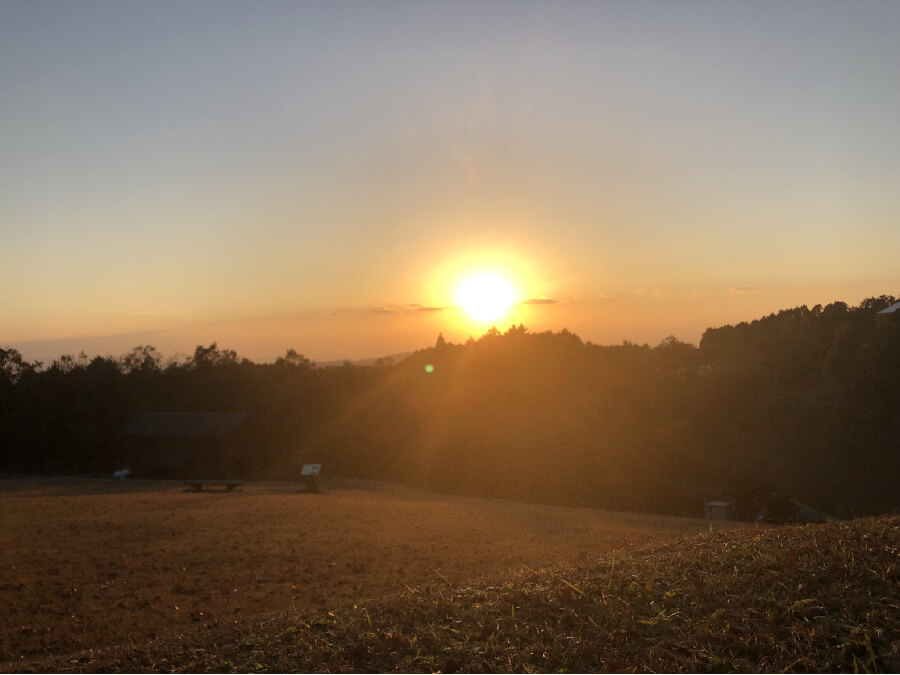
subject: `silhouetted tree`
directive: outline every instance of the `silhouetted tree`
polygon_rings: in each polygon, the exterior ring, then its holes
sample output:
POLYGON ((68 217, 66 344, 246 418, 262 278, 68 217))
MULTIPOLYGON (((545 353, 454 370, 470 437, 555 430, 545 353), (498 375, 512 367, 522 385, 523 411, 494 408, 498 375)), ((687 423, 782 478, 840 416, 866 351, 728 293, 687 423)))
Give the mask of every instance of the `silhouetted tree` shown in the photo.
POLYGON ((627 342, 613 347, 586 343, 569 331, 532 333, 520 323, 501 334, 495 327, 461 345, 450 344, 440 334, 434 344, 393 365, 318 368, 292 348, 271 364, 256 364, 214 344, 197 347, 190 358, 163 366, 160 353, 151 346, 138 346, 120 358, 63 355, 46 367, 25 361, 15 349, 0 349, 0 468, 47 471, 111 471, 122 458, 110 438, 137 413, 155 410, 223 410, 247 412, 259 475, 286 476, 302 461, 323 461, 333 473, 402 481, 448 491, 532 500, 697 513, 703 497, 736 473, 752 474, 772 486, 771 494, 792 495, 838 512, 876 512, 900 506, 900 321, 876 314, 895 300, 882 295, 851 307, 843 303, 787 309, 752 321, 705 330, 699 349, 670 335, 655 347, 627 342))

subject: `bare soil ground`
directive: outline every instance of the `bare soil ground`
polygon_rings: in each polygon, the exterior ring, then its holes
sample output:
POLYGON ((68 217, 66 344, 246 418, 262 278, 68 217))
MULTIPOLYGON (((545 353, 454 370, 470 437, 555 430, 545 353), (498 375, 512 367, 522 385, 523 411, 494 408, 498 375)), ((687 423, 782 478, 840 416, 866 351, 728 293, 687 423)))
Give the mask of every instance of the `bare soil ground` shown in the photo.
POLYGON ((293 483, 246 485, 232 493, 188 492, 183 484, 171 482, 58 479, 0 479, 0 665, 7 670, 26 670, 47 659, 118 646, 126 647, 197 630, 217 631, 260 616, 281 612, 330 612, 424 587, 440 589, 512 571, 521 572, 625 549, 661 544, 711 528, 705 520, 546 506, 440 495, 392 485, 332 480, 321 495, 302 494, 293 483))

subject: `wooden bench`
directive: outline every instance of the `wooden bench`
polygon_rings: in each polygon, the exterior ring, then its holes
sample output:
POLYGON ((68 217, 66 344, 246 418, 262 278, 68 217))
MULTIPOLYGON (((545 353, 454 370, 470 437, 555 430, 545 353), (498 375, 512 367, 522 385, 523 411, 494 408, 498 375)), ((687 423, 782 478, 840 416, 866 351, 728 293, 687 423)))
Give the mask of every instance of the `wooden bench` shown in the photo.
POLYGON ((243 481, 231 480, 190 480, 185 483, 190 486, 193 490, 198 492, 203 490, 204 487, 217 486, 222 486, 226 492, 231 492, 237 487, 243 484, 243 481))

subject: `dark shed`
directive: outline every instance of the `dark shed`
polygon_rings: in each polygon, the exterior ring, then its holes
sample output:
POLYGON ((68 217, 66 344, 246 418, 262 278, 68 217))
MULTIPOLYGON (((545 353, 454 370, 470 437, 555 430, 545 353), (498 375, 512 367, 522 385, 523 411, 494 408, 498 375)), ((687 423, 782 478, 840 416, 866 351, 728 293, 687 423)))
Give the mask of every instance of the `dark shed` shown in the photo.
POLYGON ((244 474, 248 465, 247 458, 249 454, 245 440, 240 430, 247 414, 238 412, 153 412, 143 414, 124 427, 119 434, 126 447, 125 453, 135 477, 183 479, 234 479, 244 474))

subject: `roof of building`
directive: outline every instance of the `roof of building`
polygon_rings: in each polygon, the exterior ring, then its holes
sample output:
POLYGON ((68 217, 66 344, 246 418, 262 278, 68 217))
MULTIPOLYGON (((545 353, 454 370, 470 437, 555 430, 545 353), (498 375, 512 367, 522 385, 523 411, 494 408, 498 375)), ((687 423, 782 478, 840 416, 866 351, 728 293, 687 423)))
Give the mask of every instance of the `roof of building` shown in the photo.
POLYGON ((143 466, 163 468, 179 468, 184 466, 196 453, 196 449, 175 447, 160 449, 142 456, 135 462, 143 466))
POLYGON ((889 315, 896 314, 900 315, 900 302, 898 302, 878 312, 878 314, 883 315, 889 315))
POLYGON ((246 417, 246 413, 238 412, 150 412, 140 416, 127 425, 120 431, 121 435, 156 438, 223 438, 232 432, 246 417))

